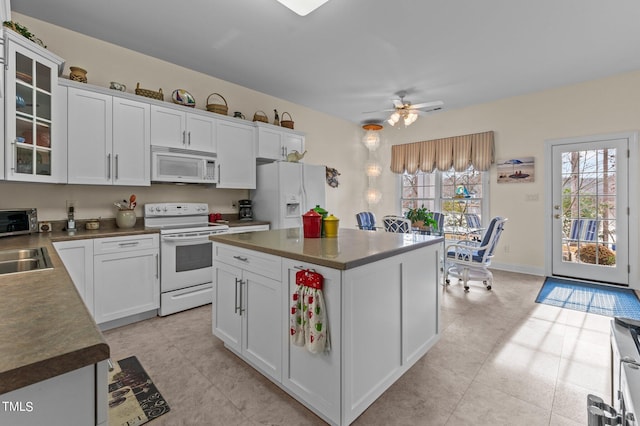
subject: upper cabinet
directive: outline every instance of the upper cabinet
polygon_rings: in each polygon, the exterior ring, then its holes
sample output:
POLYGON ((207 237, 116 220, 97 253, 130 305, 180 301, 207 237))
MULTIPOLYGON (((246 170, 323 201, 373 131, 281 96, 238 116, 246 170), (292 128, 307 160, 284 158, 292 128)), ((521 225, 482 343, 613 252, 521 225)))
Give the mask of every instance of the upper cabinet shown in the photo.
POLYGON ((287 155, 295 151, 302 153, 304 152, 305 140, 304 134, 288 129, 259 122, 255 122, 258 129, 257 159, 265 161, 286 161, 287 155))
POLYGON ((209 117, 204 114, 193 113, 183 110, 187 107, 180 107, 168 108, 155 105, 151 105, 151 144, 155 145, 201 151, 206 152, 216 152, 215 125, 215 120, 213 116, 209 117))
POLYGON ((74 82, 64 82, 68 87, 67 101, 68 119, 67 133, 68 137, 68 183, 84 184, 144 186, 150 186, 150 104, 108 94, 97 88, 89 90, 74 82))
POLYGON ((55 128, 56 124, 64 121, 64 112, 59 103, 57 79, 64 61, 49 51, 10 30, 4 30, 5 50, 5 80, 6 96, 4 101, 5 119, 5 175, 7 180, 42 182, 66 182, 66 141, 55 128))
POLYGON ((245 123, 240 120, 232 120, 218 119, 216 127, 218 170, 218 179, 217 188, 250 189, 256 189, 256 175, 255 128, 252 123, 245 123))

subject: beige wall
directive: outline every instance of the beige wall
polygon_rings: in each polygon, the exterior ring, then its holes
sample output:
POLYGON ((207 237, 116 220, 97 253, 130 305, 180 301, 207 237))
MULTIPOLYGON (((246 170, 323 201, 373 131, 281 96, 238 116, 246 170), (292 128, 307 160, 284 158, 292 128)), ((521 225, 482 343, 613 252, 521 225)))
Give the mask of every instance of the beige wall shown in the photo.
MULTIPOLYGON (((128 92, 133 93, 138 81, 142 88, 154 90, 163 89, 165 100, 170 100, 171 91, 178 88, 186 89, 196 98, 198 109, 205 109, 207 95, 216 92, 222 94, 229 103, 229 112, 240 111, 249 119, 256 110, 264 110, 273 121, 273 108, 281 113, 287 111, 292 115, 296 129, 306 133, 307 163, 327 165, 338 169, 341 174, 339 188, 333 189, 327 186, 327 209, 340 218, 353 216, 353 210, 362 210, 363 206, 359 204, 361 189, 364 184, 364 172, 353 165, 361 163, 366 151, 357 143, 360 127, 352 123, 258 92, 126 49, 13 12, 12 19, 24 25, 45 42, 48 49, 66 60, 62 78, 68 78, 70 65, 86 68, 89 84, 108 87, 110 80, 126 84, 128 92)), ((0 186, 0 207, 33 206, 38 208, 42 220, 56 220, 65 218, 65 200, 78 200, 78 214, 80 218, 103 217, 114 217, 113 201, 127 197, 131 193, 136 193, 140 204, 163 201, 189 201, 209 203, 210 210, 230 213, 238 211, 230 204, 249 195, 247 190, 224 190, 194 186, 153 185, 149 188, 70 185, 42 185, 3 182, 0 186), (9 198, 3 194, 13 194, 9 198)))
MULTIPOLYGON (((383 201, 371 209, 379 216, 398 212, 398 178, 389 172, 390 145, 435 138, 494 130, 496 139, 496 159, 505 159, 515 156, 534 156, 536 163, 536 182, 525 184, 496 184, 495 168, 491 172, 490 197, 491 215, 503 215, 509 218, 494 264, 509 269, 541 274, 544 270, 545 236, 543 232, 545 195, 544 154, 545 140, 558 138, 638 130, 640 120, 640 71, 627 74, 441 113, 420 119, 408 129, 385 128, 382 132, 383 144, 377 154, 383 165, 384 174, 375 184, 383 190, 383 201), (527 201, 526 195, 538 195, 538 201, 527 201)), ((327 188, 327 209, 341 219, 341 226, 355 227, 354 213, 368 208, 362 199, 367 182, 363 171, 368 152, 360 143, 362 133, 360 126, 316 111, 91 38, 15 13, 13 19, 27 26, 54 52, 67 60, 63 76, 67 78, 69 65, 81 66, 88 70, 88 83, 105 86, 112 80, 125 83, 131 92, 138 81, 142 87, 155 90, 161 87, 167 96, 176 88, 184 88, 195 96, 198 108, 203 108, 209 93, 220 92, 227 98, 230 111, 241 111, 250 118, 256 110, 264 110, 273 119, 273 108, 291 113, 298 129, 307 134, 307 162, 335 167, 341 174, 338 189, 327 188)), ((112 202, 135 191, 141 203, 172 200, 208 202, 212 211, 233 212, 231 202, 247 196, 247 191, 223 190, 188 186, 154 185, 150 188, 128 188, 69 185, 46 185, 2 183, 0 206, 37 206, 43 219, 51 220, 64 218, 65 199, 79 200, 79 215, 84 218, 99 216, 113 217, 112 202)))
POLYGON ((545 242, 544 228, 545 208, 545 140, 631 131, 640 129, 640 71, 512 98, 433 115, 419 120, 407 129, 384 128, 386 143, 382 149, 385 153, 384 174, 382 180, 385 196, 381 204, 373 211, 378 215, 399 210, 398 195, 398 178, 389 172, 389 145, 492 130, 495 134, 496 159, 504 160, 518 156, 533 156, 535 160, 535 183, 497 184, 495 166, 490 173, 490 212, 492 216, 501 215, 509 218, 499 246, 494 265, 520 271, 543 274, 545 242), (537 201, 527 201, 527 195, 539 196, 537 201))

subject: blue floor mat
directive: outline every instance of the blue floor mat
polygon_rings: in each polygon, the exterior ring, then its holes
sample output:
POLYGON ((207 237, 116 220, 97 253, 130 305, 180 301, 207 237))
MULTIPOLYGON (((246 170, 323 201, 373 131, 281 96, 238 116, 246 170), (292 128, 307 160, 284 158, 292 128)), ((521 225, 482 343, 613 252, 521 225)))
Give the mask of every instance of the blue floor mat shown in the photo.
POLYGON ((633 290, 625 288, 618 288, 582 282, 570 281, 547 277, 537 297, 536 302, 569 309, 613 317, 618 316, 640 320, 640 301, 633 290))

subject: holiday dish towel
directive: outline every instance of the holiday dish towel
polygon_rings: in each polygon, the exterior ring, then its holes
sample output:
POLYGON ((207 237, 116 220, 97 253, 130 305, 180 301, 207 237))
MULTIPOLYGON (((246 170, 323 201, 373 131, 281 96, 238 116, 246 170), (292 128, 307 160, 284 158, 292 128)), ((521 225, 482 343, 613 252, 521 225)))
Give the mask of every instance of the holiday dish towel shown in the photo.
POLYGON ((290 333, 291 341, 294 345, 301 346, 306 346, 307 350, 312 353, 321 353, 330 349, 327 319, 324 297, 322 289, 323 285, 323 276, 315 271, 309 270, 302 270, 296 273, 296 289, 292 296, 292 303, 290 315, 290 333))

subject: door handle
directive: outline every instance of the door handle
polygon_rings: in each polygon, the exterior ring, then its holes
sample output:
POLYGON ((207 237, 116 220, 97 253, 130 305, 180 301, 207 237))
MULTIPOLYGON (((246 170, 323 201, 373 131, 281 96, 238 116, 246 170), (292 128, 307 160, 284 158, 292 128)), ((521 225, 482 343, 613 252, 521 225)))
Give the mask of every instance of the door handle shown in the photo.
POLYGON ((554 217, 556 219, 560 219, 561 218, 560 214, 555 214, 554 217))
POLYGON ((240 291, 240 305, 239 312, 241 316, 245 309, 243 307, 243 287, 244 281, 242 280, 239 281, 240 291))
POLYGON ((159 279, 159 254, 157 254, 155 255, 156 261, 156 279, 159 279))
POLYGON ((190 146, 191 142, 191 133, 189 130, 188 135, 188 146, 190 146))
POLYGON ((117 153, 115 156, 115 179, 117 180, 119 177, 119 172, 118 174, 119 166, 119 156, 117 153))
POLYGON ((237 278, 235 278, 235 289, 234 293, 235 293, 234 309, 234 313, 238 313, 239 308, 238 303, 238 283, 242 281, 237 278))
POLYGON ((107 170, 107 179, 111 180, 111 154, 108 154, 107 157, 107 163, 108 161, 107 170))

